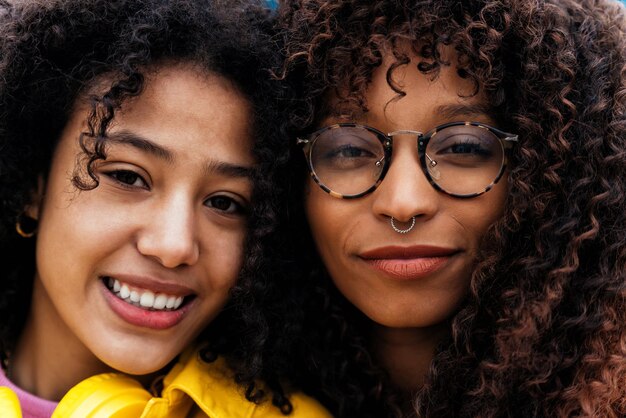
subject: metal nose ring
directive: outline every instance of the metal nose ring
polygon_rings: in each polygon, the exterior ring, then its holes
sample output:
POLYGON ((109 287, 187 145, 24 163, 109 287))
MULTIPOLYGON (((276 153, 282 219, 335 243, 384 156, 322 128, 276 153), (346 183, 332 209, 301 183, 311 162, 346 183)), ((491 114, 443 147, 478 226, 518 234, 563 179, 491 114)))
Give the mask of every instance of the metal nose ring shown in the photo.
POLYGON ((409 227, 405 229, 401 229, 396 226, 395 223, 394 217, 390 217, 390 222, 391 226, 395 232, 402 234, 405 234, 411 231, 414 227, 416 223, 416 218, 414 215, 411 219, 411 223, 409 227))

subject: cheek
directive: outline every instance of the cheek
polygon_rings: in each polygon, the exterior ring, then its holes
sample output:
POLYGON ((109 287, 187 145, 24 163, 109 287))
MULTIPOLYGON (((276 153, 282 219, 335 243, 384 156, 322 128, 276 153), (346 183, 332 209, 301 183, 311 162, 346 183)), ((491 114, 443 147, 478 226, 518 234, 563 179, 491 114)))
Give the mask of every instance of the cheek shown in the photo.
POLYGON ((245 228, 235 231, 212 231, 203 232, 204 237, 209 237, 202 246, 206 249, 201 253, 204 269, 207 279, 207 286, 213 292, 220 292, 224 297, 236 282, 242 267, 244 258, 244 250, 245 228))
POLYGON ((44 244, 59 248, 64 253, 75 258, 81 253, 87 253, 91 251, 101 252, 112 246, 122 245, 122 241, 129 239, 135 229, 135 223, 125 212, 115 209, 104 200, 99 198, 98 189, 70 194, 66 193, 58 194, 47 200, 41 214, 38 245, 40 241, 44 244))
POLYGON ((478 246, 490 226, 500 219, 504 213, 507 191, 508 190, 506 181, 502 181, 492 190, 477 198, 471 199, 465 205, 459 206, 456 217, 470 236, 471 241, 478 246))
POLYGON ((485 220, 484 222, 486 225, 485 229, 498 220, 503 216, 505 210, 508 193, 508 182, 506 174, 505 174, 504 178, 490 191, 483 196, 490 200, 483 206, 483 211, 482 216, 485 220))
POLYGON ((314 184, 308 184, 305 193, 305 212, 311 233, 316 246, 321 256, 325 259, 331 254, 338 245, 343 227, 346 226, 342 217, 343 213, 340 206, 341 200, 333 198, 325 193, 314 184))
POLYGON ((78 193, 65 191, 53 184, 47 191, 39 216, 39 226, 37 236, 37 246, 38 258, 48 266, 59 264, 68 267, 80 264, 79 260, 87 261, 90 252, 107 246, 103 243, 110 242, 110 236, 117 230, 109 225, 103 226, 107 218, 105 214, 90 205, 92 191, 78 193), (67 262, 63 259, 70 259, 74 262, 67 262))

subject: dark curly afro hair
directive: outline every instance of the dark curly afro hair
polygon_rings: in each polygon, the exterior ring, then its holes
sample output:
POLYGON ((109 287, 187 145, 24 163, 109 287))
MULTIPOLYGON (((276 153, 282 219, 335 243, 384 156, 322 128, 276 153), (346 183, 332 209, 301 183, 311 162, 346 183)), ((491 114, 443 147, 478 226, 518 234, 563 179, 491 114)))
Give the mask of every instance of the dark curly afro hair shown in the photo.
MULTIPOLYGON (((410 62, 402 47, 408 39, 421 60, 418 70, 434 78, 445 63, 440 54, 442 46, 454 47, 458 56, 458 76, 474 81, 475 91, 485 93, 497 121, 506 129, 519 134, 520 142, 512 156, 505 215, 488 230, 471 283, 471 289, 461 309, 451 319, 450 338, 440 344, 424 385, 410 398, 412 414, 422 417, 625 417, 626 411, 626 16, 623 5, 613 0, 503 0, 499 1, 403 0, 287 0, 279 12, 286 42, 284 67, 278 73, 293 89, 285 124, 294 137, 315 130, 317 121, 327 111, 329 95, 337 98, 341 112, 368 110, 364 97, 375 69, 381 65, 384 51, 391 50, 396 62, 387 73, 390 86, 402 97, 402 88, 391 83, 393 71, 410 62)), ((297 355, 307 358, 303 375, 309 389, 339 417, 405 417, 401 394, 393 388, 368 347, 369 322, 334 289, 307 234, 296 240, 310 296, 307 309, 318 314, 308 317, 306 346, 297 355)), ((299 232, 307 230, 301 206, 306 167, 300 152, 294 151, 294 168, 301 174, 295 189, 293 223, 299 232)))
POLYGON ((287 370, 280 336, 291 330, 289 311, 292 307, 275 272, 280 266, 272 252, 282 244, 274 226, 284 211, 278 203, 280 190, 274 179, 283 177, 288 152, 274 122, 279 120, 273 91, 279 87, 266 69, 275 66, 278 58, 269 12, 261 1, 227 0, 47 0, 12 2, 0 0, 0 263, 4 269, 0 283, 0 352, 5 359, 19 336, 29 309, 35 263, 33 241, 17 236, 15 224, 37 186, 38 178, 46 176, 56 143, 77 102, 82 101, 91 106, 87 132, 80 138, 85 157, 78 167, 74 179, 75 187, 86 192, 99 184, 90 167, 95 161, 106 158, 107 130, 126 100, 142 93, 146 73, 164 62, 191 63, 208 72, 218 74, 232 81, 250 102, 257 116, 253 124, 255 143, 253 151, 259 165, 254 176, 253 207, 250 214, 243 269, 228 306, 199 339, 209 343, 202 356, 209 361, 220 355, 227 357, 250 401, 261 401, 269 388, 273 402, 286 415, 293 409, 280 383, 287 370), (255 384, 261 379, 266 386, 255 384))

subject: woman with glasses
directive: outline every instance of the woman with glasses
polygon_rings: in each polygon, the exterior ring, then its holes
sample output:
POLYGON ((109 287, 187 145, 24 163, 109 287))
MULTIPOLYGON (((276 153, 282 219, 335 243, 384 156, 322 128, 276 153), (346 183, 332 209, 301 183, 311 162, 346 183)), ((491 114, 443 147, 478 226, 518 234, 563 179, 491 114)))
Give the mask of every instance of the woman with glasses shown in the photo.
POLYGON ((623 7, 615 1, 434 1, 295 0, 284 3, 280 15, 287 39, 285 77, 295 91, 287 123, 294 136, 293 165, 301 181, 294 205, 297 256, 309 290, 307 328, 305 371, 307 387, 339 417, 534 417, 555 416, 620 417, 626 415, 626 115, 626 18, 623 7))

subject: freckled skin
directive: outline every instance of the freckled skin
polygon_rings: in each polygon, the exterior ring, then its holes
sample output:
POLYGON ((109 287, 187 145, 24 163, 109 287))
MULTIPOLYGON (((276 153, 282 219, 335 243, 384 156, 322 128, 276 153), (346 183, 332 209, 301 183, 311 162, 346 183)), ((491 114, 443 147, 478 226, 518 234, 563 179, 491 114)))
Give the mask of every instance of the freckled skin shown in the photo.
POLYGON ((110 144, 107 161, 95 165, 101 184, 93 190, 78 192, 70 182, 79 150, 78 136, 85 128, 86 110, 78 106, 60 138, 39 205, 29 208, 30 215, 40 220, 37 238, 37 267, 30 316, 15 355, 16 374, 33 393, 56 399, 84 377, 111 369, 139 375, 158 371, 176 357, 221 310, 241 267, 246 221, 244 212, 232 212, 228 202, 235 202, 244 207, 250 204, 252 187, 250 179, 207 170, 210 163, 221 162, 252 167, 250 124, 251 108, 246 99, 226 80, 214 74, 203 74, 189 65, 161 66, 148 78, 145 90, 141 95, 126 102, 116 116, 111 132, 130 131, 169 151, 173 158, 166 160, 126 145, 110 144), (147 276, 189 287, 195 294, 194 306, 177 325, 166 329, 153 329, 128 323, 113 312, 103 296, 102 275, 113 273, 147 276), (110 174, 116 170, 127 170, 141 177, 130 177, 131 187, 126 187, 110 174))

